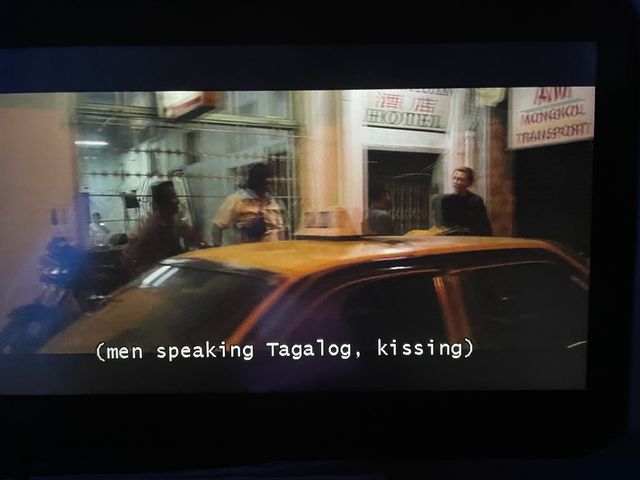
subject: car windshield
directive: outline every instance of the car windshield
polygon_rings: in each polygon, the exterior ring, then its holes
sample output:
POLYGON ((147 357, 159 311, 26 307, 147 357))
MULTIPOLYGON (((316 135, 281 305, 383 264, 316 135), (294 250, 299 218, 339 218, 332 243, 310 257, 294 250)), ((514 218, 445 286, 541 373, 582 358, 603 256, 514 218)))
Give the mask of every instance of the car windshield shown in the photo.
POLYGON ((281 281, 279 276, 262 272, 254 274, 221 267, 197 268, 182 265, 162 264, 145 273, 127 285, 111 298, 97 311, 86 315, 56 336, 42 349, 41 353, 92 353, 99 343, 103 342, 113 345, 151 347, 161 345, 184 344, 206 340, 223 341, 257 305, 269 295, 281 281))

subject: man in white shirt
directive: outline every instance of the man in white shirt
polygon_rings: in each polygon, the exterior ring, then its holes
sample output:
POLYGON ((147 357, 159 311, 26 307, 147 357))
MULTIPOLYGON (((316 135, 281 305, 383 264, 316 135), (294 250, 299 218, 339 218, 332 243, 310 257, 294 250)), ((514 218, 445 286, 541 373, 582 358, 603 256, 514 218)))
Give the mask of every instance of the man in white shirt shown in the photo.
POLYGON ((281 205, 269 193, 269 184, 273 175, 271 168, 265 164, 256 164, 250 168, 246 187, 227 197, 213 219, 213 246, 220 246, 222 242, 222 231, 228 228, 232 228, 234 233, 233 243, 240 243, 264 241, 275 241, 284 239, 284 224, 281 205))
POLYGON ((101 220, 101 213, 95 212, 92 216, 92 221, 89 225, 89 232, 93 242, 93 246, 102 246, 107 244, 108 242, 110 231, 101 220))

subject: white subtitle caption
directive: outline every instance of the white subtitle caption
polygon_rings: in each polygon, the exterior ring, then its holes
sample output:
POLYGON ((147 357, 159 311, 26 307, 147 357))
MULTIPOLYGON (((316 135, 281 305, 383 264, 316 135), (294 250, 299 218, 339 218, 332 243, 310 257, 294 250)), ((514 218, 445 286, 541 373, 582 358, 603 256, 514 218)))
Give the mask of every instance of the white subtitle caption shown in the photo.
MULTIPOLYGON (((445 357, 457 359, 470 357, 474 350, 473 343, 470 339, 464 337, 463 341, 454 343, 437 342, 430 338, 427 342, 407 343, 400 343, 396 340, 384 341, 378 338, 375 347, 376 357, 445 357)), ((255 358, 255 349, 253 344, 240 345, 206 341, 203 345, 163 346, 156 347, 152 354, 157 358, 170 362, 181 359, 217 359, 221 358, 238 359, 249 362, 255 358)), ((344 360, 361 358, 361 352, 348 343, 329 343, 322 339, 318 339, 313 342, 302 344, 288 344, 280 342, 265 342, 262 351, 272 358, 287 358, 295 361, 312 357, 329 357, 344 360)), ((142 359, 145 354, 141 346, 108 346, 102 341, 96 348, 95 353, 99 361, 104 362, 115 360, 131 360, 142 359)))

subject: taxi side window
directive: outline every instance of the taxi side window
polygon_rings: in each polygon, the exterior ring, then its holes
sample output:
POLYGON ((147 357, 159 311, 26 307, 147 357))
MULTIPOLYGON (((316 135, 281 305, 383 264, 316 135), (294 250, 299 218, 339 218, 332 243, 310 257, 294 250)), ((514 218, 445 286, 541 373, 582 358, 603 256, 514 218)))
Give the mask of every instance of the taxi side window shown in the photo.
POLYGON ((399 342, 424 342, 432 338, 445 339, 445 328, 434 286, 432 274, 420 273, 397 276, 391 276, 373 280, 355 283, 334 292, 305 314, 289 338, 297 342, 311 341, 317 338, 323 338, 329 341, 344 341, 353 342, 363 349, 372 349, 376 348, 378 338, 388 341, 395 339, 399 342))
POLYGON ((502 349, 534 349, 538 350, 564 348, 576 343, 586 340, 588 315, 588 286, 573 272, 564 266, 553 263, 539 262, 490 267, 458 273, 461 280, 464 301, 470 316, 472 330, 479 347, 502 349))

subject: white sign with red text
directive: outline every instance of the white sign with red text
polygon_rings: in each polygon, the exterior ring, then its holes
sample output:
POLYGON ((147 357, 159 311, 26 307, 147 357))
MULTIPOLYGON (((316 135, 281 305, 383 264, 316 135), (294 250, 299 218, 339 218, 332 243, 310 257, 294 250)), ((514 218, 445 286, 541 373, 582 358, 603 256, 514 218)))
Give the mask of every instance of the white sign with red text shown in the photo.
POLYGON ((565 87, 549 87, 515 88, 510 89, 509 106, 509 122, 508 149, 519 149, 573 142, 592 139, 594 135, 594 119, 595 87, 565 87))
POLYGON ((450 114, 451 100, 453 93, 452 89, 404 89, 402 90, 374 90, 368 92, 367 101, 363 123, 368 126, 412 130, 423 130, 439 132, 446 132, 450 114))
POLYGON ((217 108, 221 98, 219 92, 187 91, 166 91, 162 92, 156 92, 157 105, 158 109, 158 116, 162 118, 168 118, 175 119, 192 114, 196 114, 217 108))

